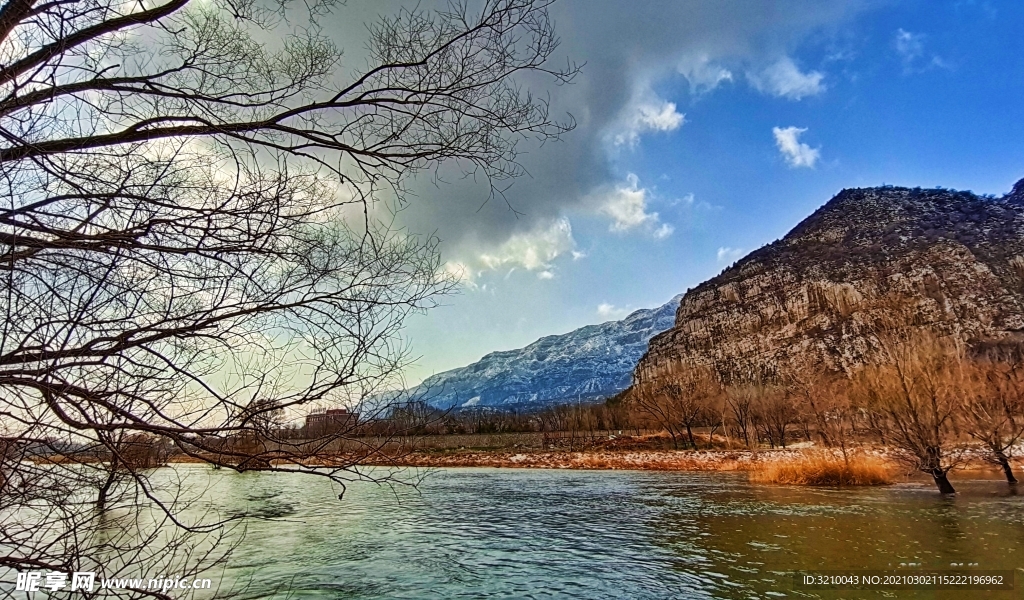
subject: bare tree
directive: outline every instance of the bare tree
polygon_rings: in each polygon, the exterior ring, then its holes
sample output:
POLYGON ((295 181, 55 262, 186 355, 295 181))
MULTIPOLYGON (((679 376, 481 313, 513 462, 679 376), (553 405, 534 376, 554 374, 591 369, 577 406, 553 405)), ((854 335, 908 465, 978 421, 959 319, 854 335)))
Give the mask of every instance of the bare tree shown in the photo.
POLYGON ((683 390, 681 421, 685 428, 690 446, 696 449, 696 441, 692 430, 697 427, 705 427, 709 429, 707 446, 711 447, 715 429, 719 421, 721 401, 724 393, 721 384, 712 370, 706 367, 695 367, 684 372, 681 379, 683 390))
MULTIPOLYGON (((785 386, 794 399, 797 418, 814 425, 814 431, 820 440, 826 447, 838 449, 847 462, 850 446, 855 439, 853 427, 856 409, 850 401, 848 378, 841 374, 827 371, 822 364, 797 364, 788 366, 783 377, 785 386)), ((810 442, 811 434, 807 430, 807 436, 810 442)))
POLYGON ((755 403, 760 394, 759 385, 730 385, 726 387, 725 405, 732 424, 735 428, 747 448, 752 446, 751 434, 756 434, 754 425, 755 411, 755 403))
POLYGON ((963 417, 964 429, 970 436, 982 444, 986 452, 985 459, 1002 469, 1009 484, 1018 483, 1011 465, 1014 449, 1024 436, 1024 378, 1019 361, 1012 356, 977 360, 955 373, 957 379, 952 382, 952 390, 958 397, 963 417))
POLYGON ((757 386, 751 389, 756 393, 752 409, 752 420, 759 431, 772 447, 780 446, 785 448, 789 427, 795 423, 798 418, 792 397, 783 387, 775 386, 757 386))
MULTIPOLYGON (((153 505, 180 532, 179 556, 207 556, 188 552, 187 539, 199 530, 176 521, 176 495, 124 455, 125 444, 144 436, 198 459, 235 468, 311 472, 336 482, 363 475, 353 466, 376 448, 354 453, 326 472, 309 468, 334 438, 297 442, 270 425, 319 404, 356 404, 387 386, 408 357, 398 333, 407 314, 427 308, 454 284, 441 267, 436 240, 395 228, 373 204, 383 193, 403 204, 407 175, 452 161, 487 179, 498 196, 522 170, 516 159, 520 139, 551 140, 573 126, 549 119, 546 102, 521 89, 514 78, 530 71, 568 82, 576 70, 546 67, 558 43, 543 0, 488 0, 475 9, 455 3, 442 12, 404 11, 370 26, 365 69, 346 77, 339 69, 341 50, 317 25, 334 4, 240 0, 155 2, 9 0, 0 9, 0 262, 4 274, 0 334, 0 444, 24 460, 5 460, 4 485, 16 480, 19 492, 0 501, 0 514, 37 501, 57 506, 91 488, 105 507, 153 505)), ((94 502, 89 510, 54 510, 52 527, 31 529, 7 516, 1 524, 0 567, 58 569, 92 564, 108 575, 120 562, 93 556, 99 546, 81 545, 82 533, 98 528, 94 502)), ((118 547, 129 562, 152 532, 140 531, 118 547)))
POLYGON ((956 493, 946 474, 963 459, 964 449, 957 429, 958 399, 950 384, 959 378, 954 372, 964 367, 963 346, 954 338, 940 337, 932 331, 915 325, 909 310, 897 308, 881 309, 874 314, 872 324, 873 338, 877 345, 877 359, 875 364, 864 369, 859 375, 857 388, 864 396, 862 403, 880 417, 877 421, 882 439, 900 450, 902 458, 915 469, 932 476, 941 493, 956 493))
POLYGON ((687 444, 692 448, 696 448, 696 440, 693 432, 694 428, 713 421, 713 403, 721 394, 721 387, 714 375, 709 369, 697 367, 687 367, 662 380, 648 381, 639 380, 635 383, 631 396, 633 402, 638 409, 649 417, 658 426, 665 429, 673 440, 673 447, 678 448, 684 433, 687 444))

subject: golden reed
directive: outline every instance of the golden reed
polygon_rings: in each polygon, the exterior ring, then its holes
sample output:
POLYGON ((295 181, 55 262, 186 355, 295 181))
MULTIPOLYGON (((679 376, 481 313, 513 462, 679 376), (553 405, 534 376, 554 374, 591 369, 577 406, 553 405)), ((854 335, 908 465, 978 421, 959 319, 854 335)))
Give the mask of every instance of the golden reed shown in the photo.
POLYGON ((892 483, 891 465, 881 458, 861 453, 851 454, 845 460, 842 455, 825 452, 815 452, 801 455, 797 457, 759 463, 750 471, 750 478, 752 482, 791 485, 828 486, 850 486, 883 485, 892 483))

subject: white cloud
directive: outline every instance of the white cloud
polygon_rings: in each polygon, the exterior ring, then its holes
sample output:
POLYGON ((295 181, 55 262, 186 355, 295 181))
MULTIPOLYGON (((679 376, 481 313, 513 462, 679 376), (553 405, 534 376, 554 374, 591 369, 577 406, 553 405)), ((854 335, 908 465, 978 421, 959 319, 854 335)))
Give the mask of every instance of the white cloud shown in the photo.
POLYGON ((936 54, 929 59, 925 57, 925 34, 913 33, 901 28, 897 30, 894 42, 894 46, 901 59, 905 73, 922 72, 932 68, 951 69, 953 66, 936 54))
POLYGON ((733 81, 733 74, 728 70, 711 62, 709 56, 705 54, 684 58, 678 64, 677 71, 687 79, 693 93, 700 94, 710 92, 726 81, 733 81))
POLYGON ((799 100, 804 97, 816 95, 823 92, 826 88, 822 81, 824 77, 823 73, 815 71, 802 73, 790 57, 786 56, 759 72, 748 72, 747 76, 752 85, 760 92, 793 100, 799 100))
POLYGON ((621 319, 629 313, 629 308, 620 308, 608 303, 601 303, 597 308, 596 312, 599 317, 603 319, 610 320, 621 319))
POLYGON ((636 123, 643 129, 654 131, 671 131, 676 129, 684 123, 684 115, 676 111, 676 107, 675 103, 665 101, 658 104, 646 104, 639 107, 636 118, 636 123))
POLYGON ((605 214, 613 219, 610 228, 615 231, 623 231, 635 228, 658 218, 656 213, 646 213, 646 200, 647 190, 639 187, 637 175, 630 173, 627 177, 627 184, 623 186, 617 186, 607 196, 601 210, 605 214))
POLYGON ((901 28, 896 31, 895 46, 897 52, 901 57, 906 67, 915 60, 923 55, 924 47, 924 35, 906 31, 901 28))
POLYGON ((572 259, 575 261, 587 257, 586 253, 582 251, 573 250, 571 253, 572 259))
POLYGON ((773 127, 772 131, 777 145, 790 167, 795 168, 802 167, 813 168, 820 157, 820 148, 812 148, 808 145, 799 141, 799 136, 808 129, 790 126, 786 128, 773 127))
POLYGON ((560 256, 567 253, 577 254, 570 221, 564 217, 539 224, 532 230, 515 234, 493 251, 481 253, 470 259, 448 262, 445 266, 446 271, 454 275, 470 287, 475 287, 475 280, 484 272, 508 269, 505 278, 510 277, 515 270, 520 269, 537 273, 537 277, 544 280, 554 279, 555 275, 553 261, 560 256))
POLYGON ((466 284, 470 287, 474 288, 476 287, 473 279, 477 272, 464 262, 458 261, 447 261, 444 265, 444 271, 455 279, 466 284))
POLYGON ((638 229, 645 231, 658 239, 665 238, 675 230, 672 225, 660 222, 660 218, 658 212, 648 212, 648 190, 639 186, 638 176, 630 172, 627 176, 625 185, 619 185, 598 194, 597 200, 599 212, 612 218, 612 222, 609 227, 610 231, 622 232, 638 229))
POLYGON ((571 251, 575 246, 569 219, 560 218, 537 227, 531 231, 514 234, 493 253, 479 255, 480 262, 489 269, 495 269, 502 266, 519 266, 530 271, 548 269, 552 260, 564 253, 571 251))
POLYGON ((717 260, 721 263, 732 263, 740 259, 745 254, 744 250, 740 248, 720 247, 717 252, 717 260))
POLYGON ((614 146, 626 145, 632 148, 638 143, 641 134, 649 132, 664 132, 676 130, 685 123, 685 115, 676 111, 676 104, 657 98, 650 92, 645 90, 635 95, 634 99, 625 106, 619 118, 611 127, 611 138, 614 146))

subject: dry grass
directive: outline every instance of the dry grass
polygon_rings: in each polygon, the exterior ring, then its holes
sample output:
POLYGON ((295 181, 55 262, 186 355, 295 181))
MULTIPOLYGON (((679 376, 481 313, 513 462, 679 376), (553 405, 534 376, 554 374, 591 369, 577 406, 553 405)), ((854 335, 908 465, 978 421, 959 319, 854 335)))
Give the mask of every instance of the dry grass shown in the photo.
POLYGON ((821 486, 850 486, 883 485, 893 483, 890 465, 884 460, 876 456, 861 454, 850 455, 848 461, 840 455, 823 452, 817 452, 777 461, 766 461, 758 464, 750 473, 751 480, 757 483, 821 486))

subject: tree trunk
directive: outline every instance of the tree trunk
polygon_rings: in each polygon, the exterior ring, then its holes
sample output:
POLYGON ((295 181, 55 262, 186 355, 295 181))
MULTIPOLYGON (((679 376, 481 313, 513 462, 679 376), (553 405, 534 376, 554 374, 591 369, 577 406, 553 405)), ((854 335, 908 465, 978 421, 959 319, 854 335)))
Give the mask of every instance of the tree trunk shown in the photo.
POLYGON ((720 425, 714 424, 709 427, 708 440, 708 449, 713 449, 714 446, 713 441, 714 436, 720 425))
POLYGON ((947 473, 941 469, 937 468, 932 470, 931 474, 941 494, 955 494, 956 492, 954 488, 949 481, 947 477, 947 473))
POLYGON ((102 486, 98 490, 96 505, 97 509, 101 511, 105 510, 109 492, 116 480, 118 464, 116 459, 112 459, 109 466, 108 477, 102 486))
POLYGON ((691 427, 688 423, 686 429, 689 442, 692 449, 696 449, 696 445, 693 433, 691 427))
POLYGON ((1000 454, 998 457, 999 462, 1004 472, 1006 478, 1009 484, 1017 484, 1018 482, 1013 473, 1012 467, 1005 455, 1000 454))

